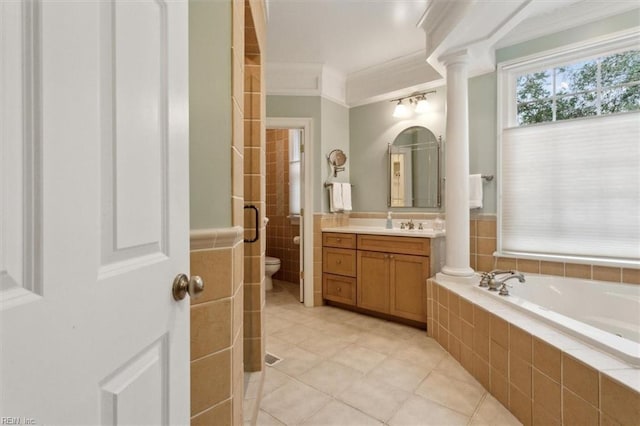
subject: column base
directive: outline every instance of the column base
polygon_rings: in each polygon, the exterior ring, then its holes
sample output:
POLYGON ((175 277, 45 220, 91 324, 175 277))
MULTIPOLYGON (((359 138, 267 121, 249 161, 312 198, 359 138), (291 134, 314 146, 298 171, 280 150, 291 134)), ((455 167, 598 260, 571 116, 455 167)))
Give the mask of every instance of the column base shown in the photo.
POLYGON ((457 277, 470 277, 474 276, 475 272, 472 268, 468 267, 453 267, 445 265, 442 269, 441 272, 446 275, 457 277))

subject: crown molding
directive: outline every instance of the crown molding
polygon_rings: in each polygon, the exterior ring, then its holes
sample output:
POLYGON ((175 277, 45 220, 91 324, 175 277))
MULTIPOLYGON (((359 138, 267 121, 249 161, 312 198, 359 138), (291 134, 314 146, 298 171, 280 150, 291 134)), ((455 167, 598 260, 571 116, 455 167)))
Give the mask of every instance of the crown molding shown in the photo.
POLYGON ((390 99, 420 90, 426 90, 444 85, 443 76, 434 70, 425 60, 425 54, 423 50, 347 75, 347 93, 346 100, 348 105, 352 107, 390 99))
POLYGON ((559 32, 604 19, 620 14, 634 10, 638 13, 640 13, 637 2, 599 2, 581 1, 567 6, 560 11, 556 10, 527 18, 509 32, 495 44, 495 48, 498 49, 514 45, 541 37, 549 34, 549 28, 553 28, 554 33, 559 32))

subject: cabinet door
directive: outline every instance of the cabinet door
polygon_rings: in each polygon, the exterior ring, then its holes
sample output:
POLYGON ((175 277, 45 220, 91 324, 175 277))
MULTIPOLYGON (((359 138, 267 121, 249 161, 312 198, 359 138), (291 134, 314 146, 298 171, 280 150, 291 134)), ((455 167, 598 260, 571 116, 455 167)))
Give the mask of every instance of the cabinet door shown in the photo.
POLYGON ((362 251, 357 251, 358 260, 357 289, 357 298, 358 306, 363 308, 385 313, 389 313, 389 254, 376 252, 362 251))
POLYGON ((397 254, 390 254, 390 313, 396 316, 422 322, 426 322, 426 280, 429 275, 429 257, 397 254))

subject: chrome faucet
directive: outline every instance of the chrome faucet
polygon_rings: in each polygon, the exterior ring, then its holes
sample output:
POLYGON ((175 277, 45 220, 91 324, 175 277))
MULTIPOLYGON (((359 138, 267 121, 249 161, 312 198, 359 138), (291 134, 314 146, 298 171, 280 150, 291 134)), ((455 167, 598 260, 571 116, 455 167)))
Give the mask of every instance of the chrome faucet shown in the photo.
POLYGON ((498 289, 498 285, 495 279, 496 275, 509 274, 513 274, 514 271, 510 270, 500 270, 496 269, 489 272, 484 272, 481 276, 481 280, 479 284, 480 287, 489 287, 490 290, 495 291, 498 289))
POLYGON ((407 224, 407 226, 409 230, 413 230, 415 226, 412 220, 411 218, 407 224))
POLYGON ((517 271, 513 271, 513 274, 503 278, 497 282, 500 286, 499 291, 499 295, 504 296, 508 296, 509 294, 508 287, 512 287, 506 284, 506 282, 511 279, 516 278, 517 278, 521 284, 525 282, 525 278, 523 274, 517 271))

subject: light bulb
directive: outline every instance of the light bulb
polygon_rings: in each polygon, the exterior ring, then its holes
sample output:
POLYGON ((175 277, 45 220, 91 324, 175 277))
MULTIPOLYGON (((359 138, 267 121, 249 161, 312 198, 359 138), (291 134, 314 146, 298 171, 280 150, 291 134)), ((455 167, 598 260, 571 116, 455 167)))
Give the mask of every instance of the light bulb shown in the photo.
POLYGON ((396 118, 405 118, 409 116, 410 115, 410 111, 408 107, 401 102, 401 99, 396 106, 392 115, 396 118))
POLYGON ((418 99, 416 104, 415 111, 416 113, 420 114, 428 112, 429 106, 429 104, 425 97, 421 97, 423 98, 418 99))

